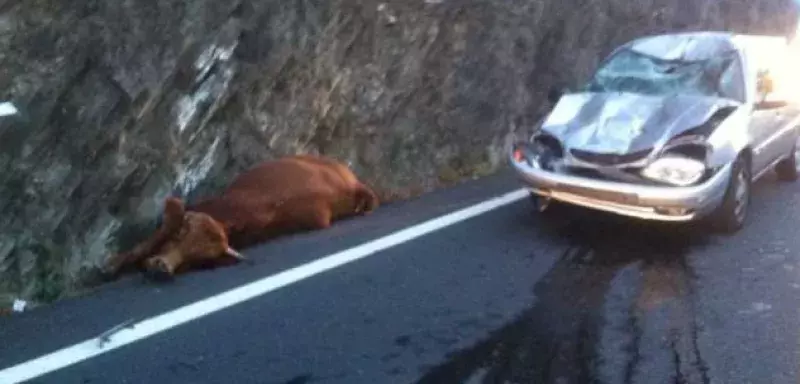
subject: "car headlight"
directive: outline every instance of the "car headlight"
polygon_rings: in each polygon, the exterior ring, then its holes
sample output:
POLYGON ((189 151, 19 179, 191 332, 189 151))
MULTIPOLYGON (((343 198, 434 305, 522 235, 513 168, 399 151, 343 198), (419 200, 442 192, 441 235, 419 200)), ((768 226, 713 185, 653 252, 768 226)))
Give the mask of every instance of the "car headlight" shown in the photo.
POLYGON ((546 134, 537 133, 527 142, 516 142, 513 146, 512 156, 514 161, 527 163, 530 167, 552 171, 555 163, 564 155, 559 142, 554 138, 546 134))
POLYGON ((690 158, 679 156, 666 156, 655 161, 649 165, 642 171, 642 175, 650 179, 680 186, 685 186, 690 185, 698 181, 703 175, 706 170, 706 166, 703 162, 690 158))

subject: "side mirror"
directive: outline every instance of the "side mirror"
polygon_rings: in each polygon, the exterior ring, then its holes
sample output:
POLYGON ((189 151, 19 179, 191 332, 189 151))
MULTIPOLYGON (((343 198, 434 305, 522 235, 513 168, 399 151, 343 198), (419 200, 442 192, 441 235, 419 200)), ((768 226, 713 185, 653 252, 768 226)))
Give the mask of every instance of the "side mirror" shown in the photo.
POLYGON ((548 101, 552 104, 556 104, 566 91, 564 88, 560 87, 551 87, 547 93, 547 97, 548 101))
POLYGON ((766 110, 786 107, 789 103, 788 100, 784 100, 778 95, 775 97, 774 81, 773 76, 768 70, 760 70, 757 75, 756 90, 758 97, 760 100, 755 103, 754 108, 757 110, 766 110))
POLYGON ((774 90, 774 85, 773 80, 771 74, 767 71, 762 71, 758 73, 757 82, 757 93, 761 95, 766 95, 772 93, 774 90))

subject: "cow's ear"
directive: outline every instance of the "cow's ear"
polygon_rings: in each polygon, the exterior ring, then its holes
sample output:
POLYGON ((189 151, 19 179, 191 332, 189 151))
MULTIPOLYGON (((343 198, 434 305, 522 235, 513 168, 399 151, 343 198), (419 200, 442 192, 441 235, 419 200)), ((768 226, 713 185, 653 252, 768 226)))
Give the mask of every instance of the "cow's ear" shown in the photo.
POLYGON ((164 206, 165 215, 167 213, 174 214, 178 214, 182 215, 185 211, 185 207, 183 202, 181 199, 174 197, 169 197, 165 199, 164 206))
POLYGON ((183 222, 183 218, 185 213, 185 208, 183 203, 179 198, 170 197, 165 200, 163 223, 165 227, 174 230, 179 229, 183 222))

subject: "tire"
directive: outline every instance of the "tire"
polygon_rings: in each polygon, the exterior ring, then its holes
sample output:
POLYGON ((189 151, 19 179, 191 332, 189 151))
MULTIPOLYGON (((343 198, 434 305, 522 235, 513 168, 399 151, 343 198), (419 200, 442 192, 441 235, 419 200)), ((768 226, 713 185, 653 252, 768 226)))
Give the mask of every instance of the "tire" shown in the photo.
POLYGON ((738 231, 743 227, 747 217, 751 196, 751 173, 749 163, 744 156, 740 155, 735 161, 732 168, 728 185, 722 202, 718 208, 714 211, 710 217, 710 223, 715 229, 727 234, 731 234, 738 231), (741 199, 737 199, 738 194, 742 192, 741 199), (737 206, 741 207, 738 213, 737 212, 737 206))
POLYGON ((774 168, 778 179, 782 181, 792 182, 798 180, 798 174, 796 158, 796 142, 792 149, 790 155, 786 158, 777 163, 774 168))

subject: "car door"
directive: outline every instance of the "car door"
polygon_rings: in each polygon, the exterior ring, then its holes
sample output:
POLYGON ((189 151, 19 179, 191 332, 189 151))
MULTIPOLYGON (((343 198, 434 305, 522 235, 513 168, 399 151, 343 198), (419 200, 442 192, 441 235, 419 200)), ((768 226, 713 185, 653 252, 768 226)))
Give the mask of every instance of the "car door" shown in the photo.
POLYGON ((758 67, 756 83, 756 97, 751 114, 751 136, 753 152, 753 171, 756 175, 784 155, 791 149, 792 143, 791 139, 795 134, 790 120, 792 108, 783 98, 780 92, 775 92, 774 78, 772 74, 774 68, 763 65, 758 67))
POLYGON ((778 101, 764 101, 754 103, 751 115, 751 133, 753 153, 753 162, 752 164, 754 173, 758 173, 788 151, 786 147, 784 138, 787 133, 783 128, 787 123, 786 116, 783 112, 786 108, 786 103, 778 101))
POLYGON ((799 78, 795 75, 800 57, 787 49, 782 49, 779 54, 779 59, 769 61, 769 69, 774 73, 772 85, 768 90, 765 102, 761 103, 761 109, 771 112, 774 116, 775 126, 768 136, 764 145, 764 150, 771 159, 770 163, 787 155, 794 148, 798 132, 798 118, 800 118, 800 106, 795 102, 789 102, 794 100, 793 95, 800 86, 797 82, 799 78))
POLYGON ((768 138, 767 150, 770 151, 770 156, 774 161, 787 155, 792 151, 797 140, 798 130, 798 125, 800 117, 800 112, 796 105, 789 104, 785 101, 780 101, 781 105, 775 107, 776 111, 775 124, 775 130, 771 137, 768 138))

